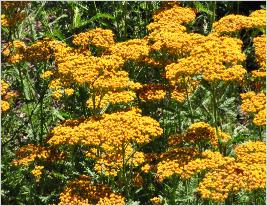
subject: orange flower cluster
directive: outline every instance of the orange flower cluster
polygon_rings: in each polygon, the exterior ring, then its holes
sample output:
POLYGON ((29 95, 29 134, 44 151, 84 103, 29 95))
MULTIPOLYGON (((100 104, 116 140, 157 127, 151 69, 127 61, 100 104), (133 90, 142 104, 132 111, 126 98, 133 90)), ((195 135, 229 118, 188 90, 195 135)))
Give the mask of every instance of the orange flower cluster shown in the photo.
POLYGON ((177 135, 170 136, 168 140, 169 145, 178 145, 185 142, 194 144, 202 141, 206 141, 210 142, 212 146, 218 146, 218 141, 219 139, 224 142, 226 142, 231 139, 231 136, 219 130, 218 131, 218 135, 216 132, 216 128, 212 127, 208 124, 203 122, 199 122, 192 124, 187 130, 185 134, 177 135))
POLYGON ((116 193, 111 193, 110 195, 102 198, 101 197, 97 205, 125 205, 125 198, 120 195, 114 194, 116 193))
POLYGON ((151 203, 154 205, 160 205, 162 201, 161 201, 160 197, 154 197, 150 199, 151 203))
POLYGON ((135 61, 137 61, 144 58, 148 56, 150 49, 147 40, 143 39, 133 39, 126 41, 117 43, 109 48, 109 51, 111 55, 116 55, 124 59, 124 61, 130 60, 135 61))
POLYGON ((180 175, 183 173, 183 167, 198 156, 199 156, 199 153, 196 147, 181 147, 183 148, 178 148, 174 149, 162 154, 160 157, 162 160, 157 165, 157 172, 156 170, 157 179, 161 182, 165 179, 170 177, 175 174, 180 175))
POLYGON ((1 105, 1 112, 4 112, 10 109, 10 105, 8 101, 6 101, 12 98, 17 96, 18 94, 16 92, 8 91, 9 87, 9 84, 3 80, 1 80, 0 91, 1 89, 1 101, 0 99, 1 105))
POLYGON ((258 141, 254 142, 253 141, 249 141, 244 144, 238 145, 234 150, 237 157, 237 161, 242 162, 249 164, 252 164, 265 163, 266 157, 266 153, 265 155, 266 149, 266 144, 263 142, 258 141))
POLYGON ((264 110, 260 110, 254 117, 253 122, 254 124, 259 126, 266 125, 266 109, 262 109, 264 110))
POLYGON ((54 52, 55 46, 56 44, 58 46, 56 48, 62 45, 63 44, 58 41, 49 39, 50 38, 45 38, 36 42, 31 45, 27 45, 23 42, 18 40, 13 40, 15 41, 6 44, 5 47, 4 52, 2 52, 3 55, 7 57, 7 61, 14 64, 14 63, 18 63, 22 61, 36 62, 39 61, 46 61, 50 59, 54 56, 54 52))
POLYGON ((136 95, 133 91, 110 91, 106 93, 103 92, 99 94, 101 95, 97 95, 89 99, 87 102, 88 107, 94 109, 104 108, 106 106, 110 103, 112 104, 116 104, 119 103, 119 104, 123 103, 127 103, 132 101, 135 99, 136 95))
POLYGON ((123 166, 123 164, 127 164, 136 167, 144 162, 144 154, 135 150, 131 144, 133 142, 140 144, 151 142, 152 138, 162 134, 162 130, 160 127, 158 122, 149 117, 141 116, 140 110, 134 108, 128 111, 115 113, 111 114, 105 114, 99 117, 82 120, 69 120, 59 126, 54 128, 52 132, 52 136, 49 140, 48 143, 52 145, 71 144, 82 144, 94 147, 88 151, 87 156, 97 160, 95 167, 95 170, 100 173, 103 173, 108 176, 116 176, 118 172, 123 166))
POLYGON ((168 53, 180 56, 184 56, 189 53, 194 46, 196 41, 201 41, 202 35, 185 33, 186 29, 182 24, 188 23, 194 20, 196 16, 195 12, 190 8, 185 8, 175 4, 170 7, 166 9, 161 10, 153 16, 154 22, 150 23, 147 27, 150 32, 152 32, 148 35, 148 39, 152 44, 151 49, 156 51, 161 50, 167 50, 168 53))
POLYGON ((220 33, 227 33, 239 31, 243 29, 263 28, 265 28, 266 24, 266 11, 262 9, 263 10, 258 10, 251 13, 248 17, 240 15, 229 15, 225 16, 218 21, 213 24, 214 31, 220 33))
POLYGON ((124 205, 125 201, 123 197, 119 194, 115 193, 112 192, 111 188, 105 185, 101 184, 93 183, 89 176, 82 175, 77 179, 69 183, 59 197, 60 201, 59 205, 93 205, 124 205))
POLYGON ((137 91, 138 94, 141 100, 146 101, 158 101, 164 99, 164 98, 166 95, 166 88, 163 87, 165 86, 159 85, 147 84, 149 85, 143 85, 142 88, 137 91))
POLYGON ((62 44, 59 44, 54 46, 55 54, 55 59, 58 68, 54 74, 54 78, 50 84, 50 88, 57 90, 54 96, 61 97, 63 92, 61 88, 68 87, 73 83, 85 84, 92 90, 91 97, 88 101, 89 108, 93 108, 92 104, 99 105, 100 108, 108 102, 114 103, 118 103, 122 102, 126 103, 133 100, 135 96, 132 90, 138 89, 141 85, 130 80, 127 72, 121 70, 125 60, 121 57, 114 54, 97 57, 91 55, 87 52, 80 52, 79 50, 73 49, 62 44))
POLYGON ((254 41, 255 51, 257 62, 260 67, 261 68, 255 71, 252 71, 252 76, 256 77, 260 77, 265 78, 266 76, 266 35, 261 35, 261 36, 254 38, 253 43, 254 41))
POLYGON ((24 58, 25 60, 30 62, 45 61, 46 61, 53 57, 52 56, 53 52, 52 53, 51 45, 53 42, 52 40, 48 38, 44 38, 44 39, 38 41, 27 47, 24 53, 24 58))
POLYGON ((201 153, 197 151, 197 148, 189 148, 185 147, 183 148, 175 149, 163 154, 160 158, 167 158, 167 160, 160 161, 157 166, 157 176, 159 181, 163 181, 165 179, 170 177, 175 174, 180 176, 183 179, 189 179, 194 175, 203 171, 212 170, 216 168, 222 167, 224 165, 231 163, 234 159, 234 158, 222 156, 219 152, 214 152, 210 150, 207 150, 201 153))
POLYGON ((76 46, 77 45, 81 46, 85 48, 89 46, 90 45, 94 45, 94 46, 102 48, 107 49, 113 45, 115 44, 114 37, 114 35, 112 31, 107 29, 97 28, 95 29, 93 29, 86 32, 80 33, 79 34, 74 36, 73 42, 76 46))
POLYGON ((205 150, 207 151, 202 152, 200 158, 198 158, 194 160, 191 161, 183 167, 183 172, 181 173, 181 177, 184 179, 188 179, 192 177, 193 175, 201 172, 207 170, 215 169, 216 168, 221 167, 232 162, 234 158, 228 157, 224 157, 218 152, 214 152, 209 150, 205 150))
POLYGON ((9 86, 5 81, 1 80, 1 112, 5 112, 5 111, 9 110, 10 106, 10 104, 6 101, 2 100, 2 96, 6 95, 7 94, 7 90, 9 87, 9 86))
MULTIPOLYGON (((64 152, 61 152, 59 151, 55 148, 51 148, 39 146, 31 144, 29 144, 19 148, 16 152, 16 157, 18 158, 11 163, 18 166, 29 166, 32 162, 36 161, 41 160, 41 161, 50 162, 50 163, 56 161, 61 160, 65 158, 65 156, 64 152)), ((39 167, 35 168, 38 169, 38 168, 39 167)))
POLYGON ((200 192, 202 198, 214 200, 216 202, 222 202, 228 197, 229 193, 236 193, 242 190, 250 191, 258 189, 262 189, 266 188, 266 152, 266 146, 264 142, 250 142, 250 141, 235 147, 236 156, 236 160, 233 160, 227 164, 225 164, 221 167, 215 169, 207 173, 202 181, 199 185, 197 190, 200 192))
POLYGON ((203 76, 204 79, 208 81, 239 81, 243 79, 246 71, 241 64, 245 59, 245 55, 242 51, 242 41, 238 39, 227 37, 219 37, 215 35, 211 35, 206 37, 206 41, 202 43, 197 46, 191 51, 191 55, 186 58, 180 59, 178 63, 174 63, 166 66, 166 77, 171 81, 177 81, 181 76, 188 77, 199 75, 203 76))
POLYGON ((155 43, 151 45, 152 52, 153 51, 157 51, 159 50, 166 51, 170 54, 174 55, 180 58, 188 56, 194 48, 195 47, 202 43, 206 41, 206 37, 200 34, 194 33, 177 32, 177 33, 162 31, 164 32, 157 33, 159 32, 154 32, 148 35, 151 42, 155 42, 155 43))
POLYGON ((256 93, 252 91, 246 93, 244 93, 240 95, 242 99, 242 103, 241 108, 244 112, 255 114, 253 121, 254 124, 259 126, 264 125, 266 125, 266 108, 265 110, 266 104, 266 97, 265 93, 256 93))
POLYGON ((28 144, 19 148, 16 153, 16 155, 18 159, 13 161, 12 163, 15 165, 20 165, 27 166, 32 162, 38 159, 47 159, 49 156, 50 151, 45 147, 37 146, 32 144, 28 144))
POLYGON ((140 144, 146 143, 152 140, 152 137, 160 136, 163 130, 159 127, 159 123, 150 117, 142 116, 139 109, 134 108, 128 111, 117 112, 112 114, 105 114, 97 118, 92 117, 85 120, 77 125, 71 126, 72 121, 67 121, 66 123, 54 128, 52 131, 53 135, 47 143, 54 145, 63 144, 76 144, 81 143, 87 145, 100 145, 103 143, 114 145, 118 144, 122 144, 123 142, 134 141, 140 144))
POLYGON ((190 8, 184 8, 174 4, 171 8, 167 9, 164 9, 158 12, 157 14, 153 15, 153 18, 154 22, 150 23, 147 27, 149 31, 159 31, 159 30, 163 31, 172 32, 176 32, 185 31, 185 27, 181 24, 188 23, 194 20, 196 16, 195 12, 190 8))
POLYGON ((35 177, 37 182, 39 182, 42 174, 42 170, 44 169, 44 166, 35 166, 35 167, 31 172, 34 176, 35 177))
POLYGON ((24 42, 18 40, 14 40, 14 41, 4 44, 4 48, 2 52, 3 56, 7 58, 7 62, 12 63, 12 64, 20 62, 24 57, 24 53, 26 48, 26 46, 24 42))
POLYGON ((213 169, 220 166, 228 163, 232 159, 227 157, 223 157, 219 152, 213 152, 209 150, 203 152, 199 152, 198 146, 195 145, 200 142, 205 141, 210 142, 213 146, 218 147, 218 139, 221 139, 223 141, 228 141, 231 137, 227 134, 219 130, 217 135, 216 129, 212 127, 208 124, 203 122, 199 122, 191 125, 187 130, 185 134, 179 135, 174 135, 169 137, 168 142, 169 146, 175 148, 168 152, 164 153, 160 156, 163 160, 157 164, 157 177, 159 181, 163 181, 165 179, 170 177, 175 174, 180 176, 181 178, 186 179, 191 178, 195 174, 207 169, 213 169), (184 144, 193 143, 193 147, 187 147, 180 144, 184 144))

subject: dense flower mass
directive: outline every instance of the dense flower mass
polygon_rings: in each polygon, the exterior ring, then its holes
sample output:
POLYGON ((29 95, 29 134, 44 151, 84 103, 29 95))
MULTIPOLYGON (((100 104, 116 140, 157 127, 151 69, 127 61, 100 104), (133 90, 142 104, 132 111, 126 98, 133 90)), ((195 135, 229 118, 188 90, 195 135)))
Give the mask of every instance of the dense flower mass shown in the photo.
POLYGON ((255 48, 255 52, 258 64, 263 68, 261 69, 265 69, 266 71, 266 35, 264 35, 254 38, 253 43, 254 41, 255 48))
MULTIPOLYGON (((217 167, 221 165, 226 164, 230 159, 225 158, 218 152, 206 151, 202 152, 202 153, 198 151, 197 147, 193 148, 189 147, 185 147, 181 148, 171 150, 162 156, 166 158, 167 154, 167 159, 160 162, 157 166, 157 175, 160 181, 161 181, 175 174, 180 175, 182 178, 187 179, 193 176, 194 174, 206 169, 217 167)), ((216 129, 205 123, 200 122, 198 123, 192 124, 184 135, 179 135, 171 136, 168 141, 169 145, 173 147, 181 146, 181 143, 194 143, 194 145, 200 142, 209 140, 212 145, 217 146, 218 144, 218 138, 222 139, 222 141, 227 141, 231 138, 229 135, 220 131, 216 135, 216 129)))
POLYGON ((153 138, 162 134, 162 130, 159 126, 159 123, 149 117, 141 116, 140 110, 133 108, 132 110, 110 114, 105 114, 99 117, 82 120, 69 120, 57 127, 53 129, 52 136, 49 140, 48 143, 52 145, 71 144, 82 144, 94 147, 86 153, 86 156, 96 160, 95 169, 98 172, 107 176, 116 176, 122 167, 127 164, 135 167, 144 162, 144 154, 138 151, 130 144, 135 142, 139 144, 149 143, 153 138))
POLYGON ((165 159, 161 161, 157 164, 157 179, 161 182, 165 179, 170 177, 175 174, 180 176, 183 172, 183 167, 191 161, 195 159, 199 154, 197 150, 197 148, 191 147, 185 147, 183 148, 178 148, 162 154, 161 158, 165 159))
POLYGON ((1 80, 1 113, 3 110, 3 112, 8 110, 10 107, 9 103, 6 101, 2 100, 2 95, 3 97, 6 93, 7 95, 7 90, 9 87, 9 86, 5 81, 1 80))
POLYGON ((243 79, 246 71, 241 64, 245 59, 245 54, 243 54, 241 49, 242 45, 242 41, 238 39, 227 37, 222 37, 212 36, 207 38, 207 40, 201 44, 197 46, 191 51, 191 55, 186 58, 181 59, 178 63, 174 63, 166 66, 166 77, 171 81, 175 81, 181 76, 194 76, 201 75, 205 80, 210 81, 239 81, 243 79))
POLYGON ((18 159, 13 161, 13 164, 16 165, 23 165, 27 166, 28 165, 32 162, 38 159, 47 159, 49 156, 50 150, 44 147, 38 146, 32 144, 28 144, 18 149, 16 153, 18 159))
POLYGON ((7 101, 13 98, 14 97, 18 96, 17 92, 15 91, 9 91, 9 89, 10 85, 6 82, 3 80, 1 80, 0 91, 1 89, 1 101, 0 99, 1 105, 1 112, 4 112, 10 109, 10 103, 7 101))
POLYGON ((149 42, 150 42, 152 51, 167 50, 171 54, 180 56, 184 56, 188 54, 198 41, 203 41, 202 35, 198 34, 189 34, 185 32, 187 28, 182 24, 188 23, 194 20, 196 16, 195 12, 190 8, 185 8, 175 4, 170 6, 165 9, 161 10, 153 16, 154 22, 150 23, 147 27, 150 32, 148 36, 149 42))
POLYGON ((134 60, 136 61, 145 57, 148 56, 150 49, 148 45, 148 42, 144 39, 133 39, 123 42, 121 42, 117 43, 111 47, 110 46, 109 52, 114 55, 116 55, 123 58, 125 61, 130 60, 134 60))
POLYGON ((266 147, 265 143, 261 142, 250 142, 250 141, 236 147, 235 150, 237 158, 234 160, 206 174, 203 180, 199 185, 198 190, 203 198, 211 199, 217 202, 221 202, 228 198, 229 193, 236 193, 242 190, 253 191, 251 190, 262 189, 266 187, 266 181, 265 183, 266 175, 266 147))
POLYGON ((219 130, 216 133, 216 128, 212 127, 208 124, 203 122, 199 122, 191 125, 187 130, 185 134, 178 135, 174 135, 170 136, 168 140, 168 144, 174 149, 162 154, 161 156, 164 160, 159 162, 157 166, 157 176, 160 181, 170 177, 175 174, 181 176, 181 178, 186 179, 191 178, 194 174, 198 173, 203 170, 215 168, 228 163, 232 159, 227 157, 223 157, 219 152, 213 152, 209 150, 203 152, 199 151, 198 147, 201 147, 201 144, 206 141, 211 143, 212 146, 218 147, 219 139, 222 141, 227 142, 231 137, 227 134, 219 130), (188 143, 193 145, 193 147, 184 146, 188 144, 188 143))
MULTIPOLYGON (((131 167, 134 168, 140 165, 145 162, 145 156, 143 152, 139 152, 130 145, 125 146, 124 144, 122 145, 118 145, 102 144, 100 150, 99 150, 101 154, 97 156, 96 154, 93 158, 93 159, 97 160, 95 165, 94 168, 99 174, 103 174, 106 176, 117 176, 121 169, 126 165, 131 167)), ((89 158, 92 158, 92 154, 90 154, 89 158)))
POLYGON ((161 85, 142 85, 144 86, 140 89, 138 91, 139 96, 141 100, 146 101, 156 101, 164 99, 164 98, 166 95, 166 89, 161 85))
POLYGON ((256 93, 252 91, 249 92, 241 94, 242 102, 241 109, 245 112, 247 112, 251 114, 255 114, 254 118, 253 123, 260 126, 261 125, 266 125, 266 108, 265 110, 266 104, 266 97, 265 93, 261 92, 262 93, 256 93))
POLYGON ((192 177, 193 175, 205 170, 215 169, 216 168, 221 167, 224 165, 228 164, 233 161, 233 158, 229 157, 224 157, 218 152, 213 152, 209 150, 202 152, 200 158, 194 159, 196 160, 191 161, 186 165, 183 168, 183 172, 181 175, 182 178, 187 179, 192 177))
POLYGON ((266 35, 261 35, 261 36, 254 38, 253 43, 254 41, 255 51, 256 59, 258 66, 259 64, 259 69, 257 70, 252 71, 252 76, 257 77, 266 77, 266 35))
POLYGON ((124 205, 125 201, 123 197, 119 194, 113 193, 111 189, 111 188, 106 185, 94 183, 91 179, 90 177, 83 175, 79 177, 79 178, 68 183, 64 190, 60 195, 59 200, 60 198, 60 205, 90 205, 124 205))
POLYGON ((222 18, 217 22, 216 21, 213 25, 214 30, 219 33, 226 33, 239 31, 243 29, 260 28, 264 28, 266 25, 266 11, 264 10, 259 10, 252 12, 248 17, 240 15, 228 15, 222 18))
POLYGON ((49 139, 48 143, 53 145, 64 144, 77 144, 82 143, 86 145, 100 145, 104 143, 112 145, 121 145, 123 142, 134 141, 141 144, 146 143, 152 140, 152 138, 161 135, 162 131, 157 121, 149 117, 143 116, 140 114, 140 110, 134 108, 128 111, 119 112, 111 114, 105 114, 99 117, 86 119, 79 122, 79 120, 69 120, 59 126, 54 128, 52 132, 53 136, 49 139))
POLYGON ((148 30, 151 31, 158 31, 158 30, 170 32, 175 32, 183 30, 185 30, 185 26, 184 28, 181 24, 188 23, 194 20, 196 16, 195 12, 190 8, 185 8, 175 4, 170 8, 161 10, 153 16, 153 18, 154 22, 153 22, 147 26, 148 30))
POLYGON ((85 47, 85 48, 89 46, 89 45, 93 45, 97 47, 100 47, 106 49, 115 44, 114 39, 114 35, 112 31, 110 30, 98 28, 94 29, 84 32, 74 36, 73 42, 75 45, 79 45, 85 47))
POLYGON ((4 44, 4 49, 2 51, 3 56, 6 58, 7 62, 12 63, 17 63, 23 59, 24 58, 24 54, 26 47, 25 43, 21 41, 17 40, 14 40, 14 41, 4 44))
POLYGON ((215 128, 204 122, 198 122, 193 124, 187 129, 187 130, 185 134, 181 134, 175 135, 170 136, 168 140, 169 145, 178 145, 185 142, 193 144, 203 141, 206 141, 210 142, 212 146, 218 146, 218 143, 219 139, 225 142, 226 142, 231 139, 231 136, 219 130, 217 132, 215 128))
POLYGON ((265 155, 266 149, 266 144, 263 142, 258 141, 254 142, 253 141, 249 141, 245 143, 237 146, 234 150, 238 161, 246 163, 251 164, 265 163, 266 157, 266 153, 265 155))
POLYGON ((128 103, 134 100, 136 96, 134 92, 130 91, 117 91, 119 92, 113 91, 112 91, 105 93, 103 92, 102 94, 96 95, 90 98, 87 102, 88 107, 93 109, 98 108, 104 108, 106 105, 107 107, 109 103, 111 104, 124 103, 128 103))

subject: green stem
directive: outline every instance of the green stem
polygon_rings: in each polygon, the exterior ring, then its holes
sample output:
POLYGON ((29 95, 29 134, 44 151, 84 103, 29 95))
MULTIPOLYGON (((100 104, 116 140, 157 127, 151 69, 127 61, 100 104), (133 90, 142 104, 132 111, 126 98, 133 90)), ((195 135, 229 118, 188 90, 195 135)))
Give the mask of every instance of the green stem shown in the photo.
POLYGON ((126 163, 125 159, 126 161, 125 153, 126 147, 124 143, 123 141, 122 148, 122 152, 123 162, 122 177, 123 186, 124 192, 127 198, 128 194, 128 186, 126 182, 126 163))
POLYGON ((43 97, 41 97, 40 106, 40 122, 41 126, 40 124, 41 128, 40 143, 41 143, 43 137, 44 131, 43 132, 44 121, 43 106, 43 97))
POLYGON ((262 139, 262 126, 259 126, 259 137, 261 141, 262 139))
POLYGON ((127 29, 126 25, 127 19, 127 1, 125 1, 124 4, 124 39, 126 39, 127 33, 127 29))
POLYGON ((182 129, 181 126, 181 110, 177 107, 176 111, 177 109, 178 111, 178 130, 180 134, 182 129))
POLYGON ((187 85, 185 81, 185 78, 183 78, 183 83, 185 87, 186 93, 186 98, 189 106, 189 110, 190 114, 191 123, 194 124, 194 119, 193 116, 194 118, 192 104, 190 98, 189 99, 189 94, 187 85))
POLYGON ((95 0, 94 2, 94 6, 96 14, 98 14, 98 11, 95 0))
POLYGON ((213 12, 211 20, 211 24, 210 29, 211 31, 213 27, 213 24, 216 20, 216 5, 217 7, 216 3, 217 4, 215 0, 212 5, 213 12))
POLYGON ((216 94, 216 89, 213 83, 211 84, 212 100, 213 116, 213 123, 216 129, 216 133, 218 134, 218 130, 217 117, 217 109, 216 94))
POLYGON ((215 0, 213 3, 213 24, 216 20, 216 13, 217 3, 215 0))
MULTIPOLYGON (((21 68, 19 65, 18 68, 17 66, 19 72, 19 76, 21 84, 23 94, 24 98, 26 96, 25 92, 25 88, 24 86, 22 73, 21 68)), ((34 140, 36 140, 36 133, 34 129, 34 125, 33 124, 32 119, 30 119, 29 122, 31 126, 33 135, 34 136, 34 140)), ((26 105, 27 109, 27 114, 30 114, 30 109, 27 101, 26 105)))

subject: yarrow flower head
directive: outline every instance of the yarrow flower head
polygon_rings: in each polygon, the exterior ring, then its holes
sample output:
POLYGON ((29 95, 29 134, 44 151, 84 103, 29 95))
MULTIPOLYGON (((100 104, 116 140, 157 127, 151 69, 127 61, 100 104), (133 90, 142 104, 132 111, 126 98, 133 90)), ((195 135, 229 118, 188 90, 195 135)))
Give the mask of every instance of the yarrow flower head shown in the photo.
POLYGON ((265 178, 266 180, 266 146, 264 142, 253 142, 249 141, 245 143, 237 146, 235 150, 237 158, 227 164, 225 164, 221 167, 213 169, 205 175, 203 180, 200 183, 197 189, 203 199, 210 199, 216 202, 222 202, 227 199, 230 193, 237 193, 242 190, 249 191, 260 189, 264 189, 266 186, 265 178))
POLYGON ((82 205, 86 204, 95 205, 124 205, 125 203, 125 198, 119 194, 117 193, 112 192, 111 188, 109 186, 102 184, 94 183, 89 176, 81 175, 79 178, 68 183, 64 190, 60 195, 60 198, 59 196, 60 201, 59 205, 82 205))
POLYGON ((213 27, 215 32, 222 33, 227 33, 239 31, 243 29, 263 28, 266 26, 266 11, 262 9, 263 10, 259 10, 252 12, 249 16, 235 15, 231 14, 223 17, 217 22, 213 23, 213 27))
POLYGON ((9 89, 10 85, 6 82, 7 81, 1 80, 0 91, 1 89, 1 101, 0 99, 1 105, 1 112, 5 112, 9 110, 10 108, 10 103, 7 101, 10 100, 14 97, 17 97, 18 95, 16 91, 9 91, 9 89))
POLYGON ((262 125, 266 125, 266 115, 265 117, 266 111, 265 107, 266 105, 266 97, 265 93, 261 92, 260 93, 256 93, 253 91, 249 91, 251 92, 243 93, 240 95, 242 100, 241 109, 245 112, 256 115, 254 117, 253 123, 259 126, 262 125))

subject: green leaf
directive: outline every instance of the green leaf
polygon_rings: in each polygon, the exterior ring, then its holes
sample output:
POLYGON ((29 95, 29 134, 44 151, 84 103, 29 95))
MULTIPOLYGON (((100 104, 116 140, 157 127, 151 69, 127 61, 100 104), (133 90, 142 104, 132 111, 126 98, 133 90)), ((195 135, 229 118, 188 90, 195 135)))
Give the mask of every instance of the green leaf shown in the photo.
POLYGON ((198 11, 199 10, 201 12, 203 12, 209 15, 213 15, 213 12, 209 10, 209 9, 199 2, 194 2, 195 5, 198 11))
POLYGON ((116 18, 111 15, 106 13, 101 13, 97 14, 90 19, 90 21, 98 20, 104 18, 112 20, 116 20, 114 19, 116 18))
POLYGON ((25 79, 23 79, 23 87, 24 85, 23 89, 24 91, 25 97, 27 100, 31 100, 34 99, 34 91, 29 82, 25 79))
POLYGON ((74 11, 73 24, 73 28, 77 28, 81 26, 81 13, 78 7, 75 7, 74 11))
POLYGON ((60 113, 57 109, 53 108, 52 113, 52 115, 56 117, 61 120, 65 120, 65 119, 60 113))
POLYGON ((63 34, 60 30, 61 29, 55 28, 53 31, 53 37, 57 37, 59 39, 63 41, 64 39, 65 41, 65 36, 63 34))
POLYGON ((264 5, 260 5, 261 10, 262 9, 266 9, 266 5, 262 4, 264 5))
POLYGON ((64 174, 57 172, 53 172, 52 175, 56 178, 60 179, 61 180, 66 180, 67 178, 64 174))
POLYGON ((40 200, 44 203, 49 203, 49 200, 51 200, 51 195, 47 195, 49 196, 39 196, 40 200))
POLYGON ((68 17, 68 15, 66 14, 64 14, 62 15, 57 18, 52 22, 51 22, 47 25, 51 26, 59 21, 60 19, 68 17))
POLYGON ((235 107, 235 103, 234 105, 236 98, 234 97, 230 97, 232 98, 229 98, 225 100, 224 99, 224 103, 223 101, 222 104, 218 107, 221 109, 228 110, 234 107, 235 107))
MULTIPOLYGON (((146 9, 146 5, 147 7, 146 2, 141 2, 139 6, 141 7, 139 8, 146 9)), ((150 1, 150 3, 151 3, 151 2, 150 1)))

